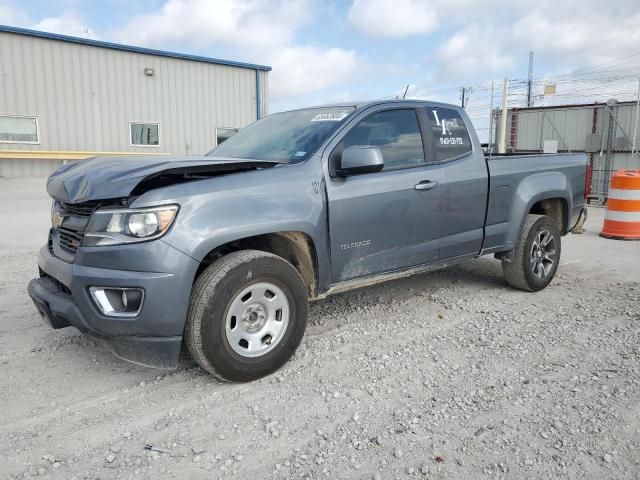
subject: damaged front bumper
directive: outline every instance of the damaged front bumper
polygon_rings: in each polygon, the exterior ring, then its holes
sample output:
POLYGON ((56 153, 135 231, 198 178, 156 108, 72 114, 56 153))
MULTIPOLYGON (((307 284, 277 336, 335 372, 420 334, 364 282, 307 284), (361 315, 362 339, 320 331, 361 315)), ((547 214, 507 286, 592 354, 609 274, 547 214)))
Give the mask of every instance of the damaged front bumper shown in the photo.
POLYGON ((111 268, 83 265, 92 262, 91 249, 80 249, 74 263, 68 263, 52 255, 47 246, 41 249, 38 262, 41 276, 29 282, 28 292, 44 321, 54 329, 73 326, 99 340, 118 357, 134 363, 155 368, 172 369, 176 367, 181 348, 182 338, 191 286, 198 263, 160 240, 134 246, 99 247, 101 263, 106 263, 111 268), (110 316, 102 313, 91 296, 90 287, 134 288, 143 290, 145 299, 138 314, 132 317, 110 316), (153 260, 153 267, 141 272, 139 260, 147 257, 153 260), (135 270, 128 270, 135 265, 135 270))

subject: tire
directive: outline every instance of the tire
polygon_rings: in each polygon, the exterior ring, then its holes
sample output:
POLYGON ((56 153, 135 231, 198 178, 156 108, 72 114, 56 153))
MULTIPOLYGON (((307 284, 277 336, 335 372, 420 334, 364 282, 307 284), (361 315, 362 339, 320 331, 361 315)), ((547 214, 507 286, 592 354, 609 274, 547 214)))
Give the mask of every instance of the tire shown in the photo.
POLYGON ((288 262, 273 254, 255 250, 243 250, 226 255, 207 267, 197 279, 192 290, 184 335, 186 345, 192 356, 202 368, 220 380, 239 382, 251 381, 275 372, 292 356, 302 340, 306 327, 308 312, 308 297, 304 282, 298 271, 288 262))
POLYGON ((501 262, 506 282, 511 286, 518 289, 534 292, 544 289, 554 278, 559 264, 561 252, 561 234, 555 221, 550 217, 542 215, 530 215, 527 218, 514 254, 510 262, 506 259, 501 262))

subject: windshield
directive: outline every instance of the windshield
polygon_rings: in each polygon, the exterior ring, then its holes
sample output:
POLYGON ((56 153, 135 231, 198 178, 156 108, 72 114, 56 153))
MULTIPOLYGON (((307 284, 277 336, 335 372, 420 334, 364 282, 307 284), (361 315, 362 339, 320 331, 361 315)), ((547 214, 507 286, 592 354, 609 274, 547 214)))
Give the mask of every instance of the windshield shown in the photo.
POLYGON ((354 107, 326 107, 277 113, 264 118, 243 129, 207 154, 209 156, 232 158, 242 158, 271 160, 289 163, 300 162, 316 151, 323 141, 336 130, 355 109, 354 107))

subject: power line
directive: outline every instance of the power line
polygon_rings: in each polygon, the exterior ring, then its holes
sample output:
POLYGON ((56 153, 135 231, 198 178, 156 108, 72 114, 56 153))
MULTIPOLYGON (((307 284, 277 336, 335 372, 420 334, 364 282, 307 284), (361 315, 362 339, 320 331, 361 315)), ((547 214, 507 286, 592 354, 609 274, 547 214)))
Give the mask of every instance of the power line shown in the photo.
MULTIPOLYGON (((613 63, 628 59, 633 57, 640 56, 640 52, 633 53, 634 54, 604 62, 600 64, 589 67, 584 68, 573 71, 566 74, 561 74, 554 77, 548 77, 551 78, 562 78, 571 77, 577 75, 581 75, 589 72, 600 67, 613 63)), ((629 61, 624 63, 630 63, 629 61)))

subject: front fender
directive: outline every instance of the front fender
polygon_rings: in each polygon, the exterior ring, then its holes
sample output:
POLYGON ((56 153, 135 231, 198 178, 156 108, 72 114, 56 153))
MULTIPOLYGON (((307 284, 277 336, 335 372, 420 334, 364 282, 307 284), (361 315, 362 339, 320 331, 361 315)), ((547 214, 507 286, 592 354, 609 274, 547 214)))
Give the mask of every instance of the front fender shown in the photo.
POLYGON ((314 244, 317 256, 319 284, 323 284, 328 275, 328 250, 324 187, 324 180, 312 158, 304 163, 234 174, 170 186, 144 195, 137 200, 136 204, 178 203, 180 207, 176 222, 164 239, 165 242, 200 262, 213 250, 222 245, 248 237, 281 232, 301 232, 309 236, 314 244))

